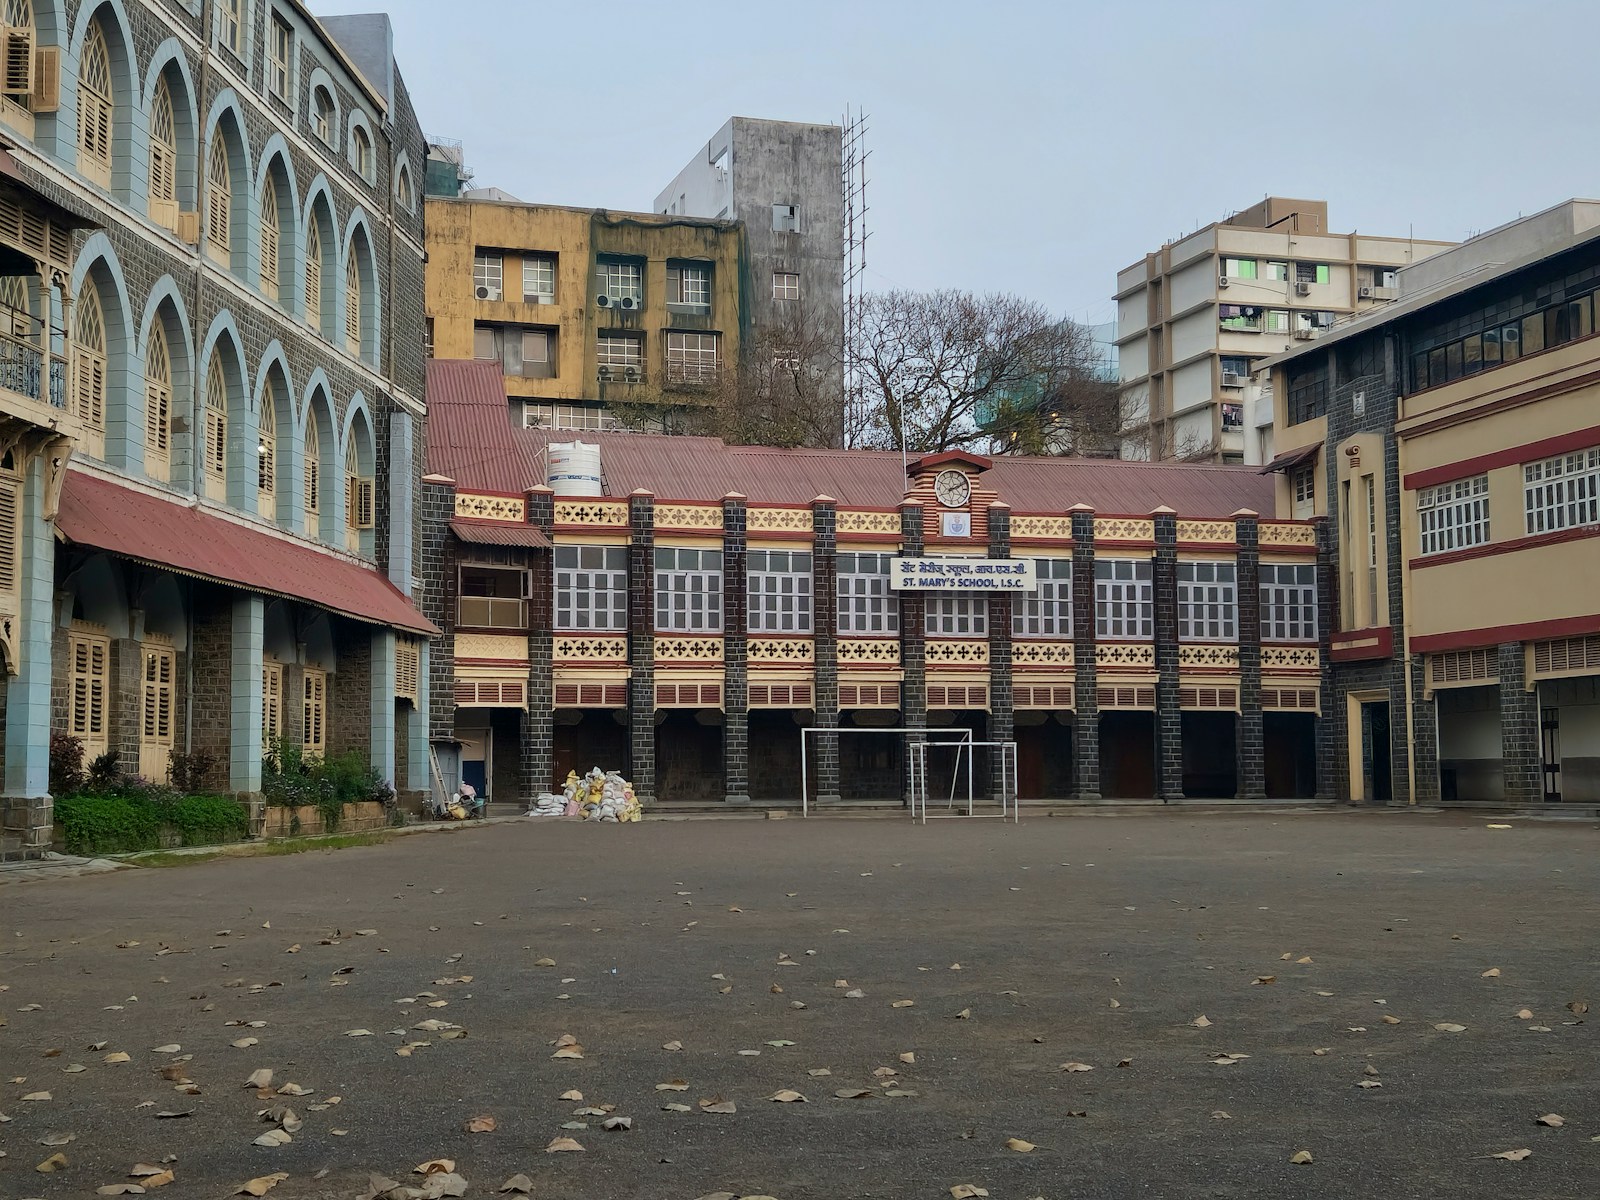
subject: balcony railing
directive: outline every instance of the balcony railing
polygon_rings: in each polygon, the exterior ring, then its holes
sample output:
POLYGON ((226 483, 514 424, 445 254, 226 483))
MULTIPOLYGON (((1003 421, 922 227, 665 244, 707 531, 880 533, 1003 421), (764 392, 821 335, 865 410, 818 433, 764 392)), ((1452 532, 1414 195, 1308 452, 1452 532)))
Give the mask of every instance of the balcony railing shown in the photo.
POLYGON ((37 345, 11 335, 0 333, 0 388, 46 403, 58 409, 65 409, 67 400, 67 364, 64 356, 53 354, 46 356, 37 345))
POLYGON ((462 596, 459 601, 458 624, 465 627, 513 630, 522 630, 527 628, 527 604, 526 600, 507 598, 462 596))
POLYGON ((666 364, 666 381, 670 384, 702 385, 715 385, 720 377, 721 365, 719 361, 710 362, 673 360, 669 359, 666 364))

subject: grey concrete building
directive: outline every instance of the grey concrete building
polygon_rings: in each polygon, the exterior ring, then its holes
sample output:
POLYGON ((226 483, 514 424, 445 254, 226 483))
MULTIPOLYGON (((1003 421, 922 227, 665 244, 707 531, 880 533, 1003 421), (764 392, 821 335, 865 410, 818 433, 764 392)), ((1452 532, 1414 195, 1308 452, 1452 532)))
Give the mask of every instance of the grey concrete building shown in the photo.
POLYGON ((735 117, 730 119, 656 197, 653 207, 657 213, 740 220, 746 228, 748 250, 744 295, 749 298, 749 333, 744 342, 746 356, 760 355, 776 363, 800 357, 803 369, 816 374, 820 395, 838 398, 843 417, 843 264, 842 131, 839 126, 735 117))

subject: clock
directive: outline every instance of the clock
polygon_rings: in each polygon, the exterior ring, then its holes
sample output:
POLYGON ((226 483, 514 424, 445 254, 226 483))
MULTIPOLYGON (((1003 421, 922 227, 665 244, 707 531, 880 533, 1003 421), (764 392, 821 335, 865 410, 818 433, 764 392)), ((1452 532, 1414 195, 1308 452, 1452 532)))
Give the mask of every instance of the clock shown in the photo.
POLYGON ((934 484, 934 495, 945 508, 959 508, 965 506, 970 498, 970 481, 965 472, 948 468, 937 475, 934 484))

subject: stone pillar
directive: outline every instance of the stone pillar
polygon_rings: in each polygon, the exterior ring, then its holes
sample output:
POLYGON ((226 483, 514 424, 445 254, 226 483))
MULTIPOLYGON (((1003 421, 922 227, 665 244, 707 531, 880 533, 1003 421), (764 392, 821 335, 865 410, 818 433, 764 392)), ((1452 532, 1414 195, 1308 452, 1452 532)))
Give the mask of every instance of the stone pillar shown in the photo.
POLYGON ((1179 699, 1179 654, 1177 592, 1176 516, 1174 510, 1164 506, 1152 511, 1156 546, 1152 569, 1156 668, 1156 748, 1159 797, 1165 802, 1183 799, 1182 715, 1179 699))
POLYGON ((747 633, 748 611, 747 559, 747 497, 733 492, 723 498, 724 689, 723 756, 725 802, 736 805, 749 805, 749 722, 747 633))
MULTIPOLYGON (((990 711, 988 740, 1007 743, 1015 739, 1012 651, 1012 616, 1015 593, 1000 593, 989 598, 987 623, 990 661, 989 680, 990 711)), ((988 508, 988 539, 987 556, 991 559, 1009 559, 1011 555, 1010 528, 1010 506, 997 501, 988 508)), ((990 752, 990 788, 995 799, 1001 798, 1014 781, 1008 778, 1005 757, 998 746, 990 752)))
POLYGON ((419 640, 418 692, 416 706, 403 711, 406 724, 405 751, 405 785, 407 790, 425 795, 431 790, 430 752, 428 721, 430 706, 430 658, 434 644, 425 638, 419 640))
MULTIPOLYGON (((553 720, 553 645, 554 579, 552 551, 534 549, 527 556, 531 577, 527 632, 529 670, 526 685, 526 708, 521 721, 519 781, 523 801, 531 804, 533 797, 554 787, 553 720)), ((540 485, 528 490, 526 497, 529 522, 550 538, 554 521, 554 491, 547 486, 540 485)))
MULTIPOLYGON (((925 595, 920 591, 906 590, 893 593, 899 597, 900 655, 902 672, 901 701, 902 725, 909 730, 926 730, 927 724, 925 595)), ((900 506, 901 541, 900 557, 917 557, 923 553, 925 543, 923 506, 919 503, 905 503, 900 506)), ((909 803, 909 744, 926 740, 926 734, 910 732, 907 736, 907 798, 909 803)))
POLYGON ((1247 509, 1235 513, 1237 616, 1240 689, 1239 696, 1240 709, 1236 735, 1236 796, 1244 800, 1266 799, 1264 760, 1264 719, 1261 707, 1261 666, 1258 514, 1247 509))
POLYGON ((231 725, 228 750, 229 789, 237 793, 257 793, 262 784, 263 734, 263 667, 265 598, 259 595, 244 595, 234 598, 232 605, 231 670, 231 725))
POLYGON ((30 462, 23 482, 17 567, 20 605, 13 641, 17 659, 14 672, 6 680, 4 776, 5 794, 4 838, 15 838, 21 854, 39 854, 50 846, 54 813, 49 788, 55 542, 53 525, 43 519, 46 463, 39 457, 30 462))
POLYGON ((370 668, 370 738, 369 761, 381 780, 395 785, 397 781, 396 766, 396 636, 393 628, 375 628, 371 633, 370 668))
POLYGON ((420 611, 443 632, 431 645, 427 673, 428 692, 427 723, 428 740, 449 741, 454 736, 454 637, 458 583, 449 523, 455 512, 455 482, 445 476, 427 475, 421 480, 419 504, 421 512, 421 577, 416 599, 420 611))
POLYGON ((1503 767, 1504 800, 1508 803, 1534 804, 1543 803, 1544 793, 1540 710, 1536 685, 1532 688, 1527 686, 1524 644, 1520 642, 1509 642, 1498 645, 1499 698, 1503 767))
POLYGON ((1328 518, 1317 518, 1315 522, 1318 608, 1317 619, 1320 674, 1319 685, 1321 714, 1316 722, 1315 741, 1316 800, 1331 801, 1339 794, 1341 780, 1347 800, 1353 793, 1352 781, 1347 778, 1344 737, 1356 732, 1346 730, 1344 695, 1336 690, 1331 652, 1332 633, 1337 623, 1338 605, 1335 570, 1335 530, 1328 518))
POLYGON ((380 568, 385 570, 394 586, 409 597, 412 593, 415 486, 416 424, 410 413, 392 401, 385 406, 388 427, 386 470, 379 473, 387 502, 376 515, 375 541, 380 568))
POLYGON ((818 733, 816 741, 817 767, 817 799, 820 804, 840 801, 839 707, 836 623, 837 601, 837 501, 823 494, 812 501, 813 518, 814 703, 817 726, 832 732, 818 733))
POLYGON ((1100 779, 1096 642, 1094 509, 1081 503, 1070 510, 1072 525, 1072 605, 1075 672, 1074 756, 1078 800, 1093 801, 1100 800, 1100 779))
MULTIPOLYGON (((306 644, 300 641, 296 646, 296 658, 294 662, 284 664, 282 727, 281 738, 292 746, 299 747, 305 743, 304 691, 306 644)), ((191 703, 197 703, 199 688, 191 699, 191 703)))
POLYGON ((655 698, 654 693, 654 494, 640 488, 629 496, 629 655, 630 659, 629 712, 631 756, 630 770, 636 797, 643 806, 653 803, 656 798, 655 698))
MULTIPOLYGON (((229 593, 212 586, 197 586, 194 591, 190 649, 196 665, 190 697, 190 752, 207 754, 221 768, 224 763, 231 779, 235 766, 231 750, 235 727, 235 693, 233 679, 233 647, 234 624, 233 602, 229 593), (229 669, 206 669, 206 664, 229 664, 229 669)), ((329 712, 330 742, 334 706, 330 695, 329 712)), ((297 690, 292 699, 297 708, 301 704, 302 693, 297 690)))
POLYGON ((1426 682, 1426 660, 1424 655, 1413 655, 1410 660, 1413 772, 1414 784, 1410 803, 1421 805, 1438 804, 1442 795, 1439 770, 1437 708, 1433 699, 1424 697, 1426 682))

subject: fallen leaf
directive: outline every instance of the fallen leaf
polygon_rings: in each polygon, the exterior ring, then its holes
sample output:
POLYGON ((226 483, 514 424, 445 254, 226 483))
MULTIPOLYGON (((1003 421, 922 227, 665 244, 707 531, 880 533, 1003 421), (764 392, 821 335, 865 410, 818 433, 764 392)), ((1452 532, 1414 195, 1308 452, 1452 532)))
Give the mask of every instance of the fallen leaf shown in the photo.
POLYGON ((1316 1048, 1311 1052, 1316 1056, 1325 1056, 1331 1053, 1332 1048, 1316 1048))
POLYGON ((834 1094, 835 1098, 844 1099, 855 1099, 868 1098, 874 1094, 870 1089, 854 1088, 836 1090, 834 1094))
POLYGON ((176 1043, 172 1043, 153 1048, 151 1052, 159 1054, 174 1054, 181 1051, 181 1045, 176 1043))
POLYGON ((1224 1110, 1215 1110, 1210 1115, 1212 1119, 1225 1120, 1232 1119, 1230 1114, 1224 1110))
POLYGON ((1073 1061, 1061 1064, 1060 1070, 1075 1073, 1094 1071, 1094 1066, 1080 1062, 1073 1061))
POLYGON ((1235 1054, 1224 1054, 1208 1060, 1215 1065, 1224 1066, 1234 1065, 1238 1062, 1251 1056, 1248 1055, 1235 1054))
POLYGON ((675 1040, 663 1044, 662 1049, 669 1052, 680 1052, 683 1048, 681 1041, 675 1040))
POLYGON ((20 1097, 20 1101, 25 1102, 46 1102, 52 1100, 52 1096, 50 1092, 46 1091, 38 1091, 26 1094, 20 1097))
POLYGON ((293 1082, 288 1082, 277 1089, 277 1094, 295 1097, 301 1097, 313 1094, 313 1090, 293 1082))
POLYGON ((831 1070, 824 1068, 808 1069, 808 1075, 812 1077, 824 1077, 831 1076, 831 1070))
POLYGON ((865 994, 863 990, 858 988, 854 988, 845 992, 845 998, 864 998, 865 994))
POLYGON ((1203 1014, 1198 1016, 1190 1023, 1193 1027, 1202 1028, 1209 1028, 1213 1023, 1203 1014))
POLYGON ((584 1147, 574 1139, 570 1137, 557 1137, 550 1142, 545 1149, 545 1153, 583 1151, 584 1147))
POLYGON ((68 1145, 77 1138, 75 1134, 64 1132, 47 1133, 46 1136, 40 1139, 38 1144, 49 1147, 58 1147, 68 1145))
POLYGON ((506 1180, 497 1191, 501 1193, 516 1193, 525 1195, 530 1193, 532 1189, 532 1181, 527 1175, 519 1173, 506 1180))
POLYGON ((660 1091, 671 1091, 680 1092, 688 1090, 688 1083, 680 1079, 676 1079, 663 1083, 659 1083, 655 1085, 655 1090, 660 1091))
POLYGON ((632 1127, 632 1118, 614 1116, 602 1121, 602 1129, 606 1131, 630 1131, 632 1127))
POLYGON ((272 1148, 288 1144, 293 1140, 292 1135, 283 1129, 275 1129, 267 1131, 253 1140, 255 1145, 272 1148))
POLYGON ((1311 964, 1313 961, 1312 957, 1308 955, 1309 956, 1303 956, 1295 960, 1297 965, 1302 965, 1311 964))
POLYGON ((1553 1128, 1561 1128, 1565 1123, 1564 1118, 1558 1114, 1553 1113, 1549 1113, 1536 1118, 1536 1123, 1553 1128))
POLYGON ((1435 1030, 1443 1032, 1456 1033, 1463 1032, 1467 1029, 1463 1025, 1452 1023, 1439 1023, 1434 1025, 1435 1030))
POLYGON ((770 1096, 769 1100, 783 1103, 802 1102, 807 1102, 807 1098, 799 1092, 791 1089, 782 1089, 770 1096))
POLYGON ((1027 1153, 1032 1151, 1037 1148, 1035 1144, 1025 1140, 1013 1137, 1006 1140, 1005 1144, 1008 1149, 1021 1153, 1027 1153))
POLYGON ((736 1112, 736 1106, 733 1101, 723 1100, 720 1096, 710 1100, 703 1100, 699 1103, 702 1112, 720 1114, 732 1114, 736 1112))
POLYGON ((129 1183, 102 1185, 96 1189, 96 1194, 106 1196, 133 1195, 145 1194, 146 1190, 143 1186, 129 1183))
POLYGON ((1364 1089, 1377 1089, 1383 1086, 1381 1082, 1373 1079, 1363 1079, 1356 1084, 1357 1087, 1364 1089))
POLYGON ((1276 975, 1257 976, 1252 983, 1256 985, 1266 985, 1275 984, 1276 980, 1276 975))
POLYGON ((1523 1008, 1516 1013, 1515 1017, 1520 1020, 1532 1020, 1534 1016, 1533 1012, 1527 1008, 1523 1008))
POLYGON ((552 1059, 584 1059, 583 1047, 577 1043, 573 1043, 559 1047, 552 1055, 552 1059))
POLYGON ((413 1173, 426 1176, 441 1173, 454 1173, 456 1165, 455 1161, 441 1158, 422 1162, 413 1168, 413 1173))
POLYGON ((169 1170, 165 1167, 141 1162, 134 1165, 128 1173, 131 1178, 146 1178, 161 1175, 169 1170))
POLYGON ((1389 1025, 1397 1025, 1401 1023, 1401 1019, 1388 1014, 1386 1014, 1381 1017, 1382 1022, 1389 1025))
POLYGON ((1568 1003, 1565 1007, 1575 1015, 1583 1015, 1587 1013, 1589 1007, 1586 1002, 1574 1000, 1568 1003))
POLYGON ((1289 1158, 1289 1163, 1293 1165, 1309 1165, 1313 1163, 1313 1158, 1310 1152, 1306 1150, 1299 1150, 1289 1158))
POLYGON ((1520 1162, 1531 1156, 1532 1150, 1525 1148, 1521 1148, 1498 1153, 1488 1156, 1493 1158, 1516 1162, 1520 1162))
POLYGON ((1501 976, 1501 972, 1499 968, 1491 968, 1481 973, 1481 978, 1496 978, 1501 976))
POLYGON ((899 1061, 908 1064, 914 1064, 916 1060, 915 1052, 904 1052, 899 1055, 899 1061))
POLYGON ((235 1191, 234 1195, 245 1195, 253 1197, 262 1197, 281 1182, 289 1177, 286 1172, 276 1172, 268 1175, 252 1179, 242 1185, 235 1191))
POLYGON ((548 968, 554 967, 557 965, 554 959, 544 957, 536 960, 534 963, 535 967, 548 968))
POLYGON ((493 1132, 497 1127, 497 1120, 492 1116, 482 1115, 469 1119, 464 1125, 464 1131, 470 1133, 478 1133, 493 1132))
POLYGON ((58 1152, 36 1165, 35 1170, 40 1173, 54 1173, 65 1169, 69 1166, 67 1157, 63 1154, 58 1152))
POLYGON ((243 1086, 247 1089, 258 1089, 270 1087, 273 1076, 273 1070, 264 1068, 257 1070, 250 1075, 243 1086))
POLYGON ((692 1111, 690 1105, 673 1102, 661 1106, 662 1111, 684 1112, 688 1112, 692 1111))
POLYGON ((790 1040, 782 1039, 776 1039, 765 1042, 764 1044, 770 1047, 779 1048, 793 1047, 796 1043, 790 1040))
POLYGON ((175 1174, 170 1168, 156 1174, 143 1178, 142 1183, 147 1189, 165 1186, 175 1181, 175 1174))
POLYGON ((971 1200, 978 1197, 989 1197, 989 1192, 985 1189, 976 1185, 964 1184, 951 1187, 950 1191, 954 1200, 971 1200))
POLYGON ((966 1008, 955 1014, 955 1019, 970 1019, 971 1015, 971 1011, 970 1008, 966 1008))
POLYGON ((364 1028, 346 1030, 344 1036, 351 1037, 366 1037, 375 1036, 371 1030, 364 1028))
POLYGON ((892 1003, 891 1007, 896 1009, 914 1007, 915 1001, 910 999, 896 1000, 892 1003))
POLYGON ((125 1052, 118 1051, 106 1055, 102 1061, 108 1064, 114 1064, 125 1063, 131 1061, 131 1056, 125 1052))
POLYGON ((232 1047, 241 1049, 251 1047, 259 1044, 258 1039, 251 1037, 246 1037, 235 1040, 231 1044, 232 1047))
POLYGON ((1132 1062, 1132 1058, 1123 1058, 1118 1061, 1116 1065, 1119 1068, 1125 1068, 1130 1066, 1132 1062))
POLYGON ((180 1119, 192 1117, 194 1110, 160 1110, 154 1114, 156 1119, 180 1119))

